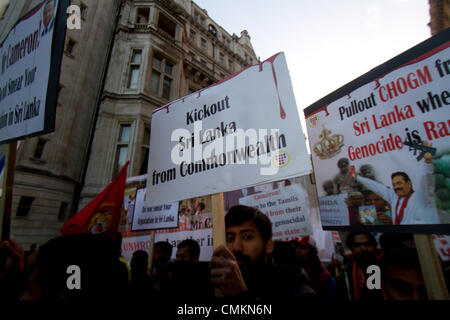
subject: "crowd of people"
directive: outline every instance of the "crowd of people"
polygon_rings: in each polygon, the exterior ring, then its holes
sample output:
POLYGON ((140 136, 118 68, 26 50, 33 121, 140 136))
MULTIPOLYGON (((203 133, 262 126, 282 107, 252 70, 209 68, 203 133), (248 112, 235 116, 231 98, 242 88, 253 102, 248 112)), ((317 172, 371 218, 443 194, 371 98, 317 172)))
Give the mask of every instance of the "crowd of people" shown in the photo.
POLYGON ((366 301, 427 299, 427 294, 413 237, 409 234, 384 234, 379 237, 379 243, 371 233, 349 233, 346 239, 346 246, 351 250, 351 254, 346 254, 341 245, 332 261, 326 266, 320 261, 316 244, 312 236, 286 242, 273 240, 271 223, 267 216, 255 208, 239 205, 231 208, 225 217, 226 233, 226 243, 215 249, 210 262, 199 261, 200 247, 196 240, 186 239, 176 247, 176 259, 171 260, 173 247, 167 242, 157 242, 154 246, 151 269, 148 253, 142 250, 134 252, 129 266, 121 257, 121 238, 119 232, 114 240, 101 235, 81 234, 58 237, 37 248, 26 253, 13 238, 3 242, 1 247, 0 296, 2 302, 23 300, 46 301, 76 301, 105 299, 109 301, 132 299, 136 301, 155 301, 159 298, 186 301, 206 302, 222 298, 256 301, 285 298, 303 299, 328 302, 335 301, 366 301), (373 289, 367 285, 369 266, 378 266, 381 271, 381 287, 373 289), (68 284, 72 274, 68 271, 70 266, 78 266, 80 271, 79 286, 75 289, 68 284))

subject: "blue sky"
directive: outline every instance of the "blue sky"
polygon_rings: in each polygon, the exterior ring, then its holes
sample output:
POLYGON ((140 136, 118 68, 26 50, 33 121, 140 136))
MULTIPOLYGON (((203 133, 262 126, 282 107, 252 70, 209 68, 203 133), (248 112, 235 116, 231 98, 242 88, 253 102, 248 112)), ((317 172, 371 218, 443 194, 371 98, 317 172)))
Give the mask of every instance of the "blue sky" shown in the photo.
POLYGON ((302 120, 304 115, 302 109, 375 67, 430 37, 428 0, 212 0, 193 0, 201 7, 207 10, 210 17, 229 32, 239 34, 244 29, 248 30, 256 55, 263 60, 280 51, 285 52, 298 108, 302 120))

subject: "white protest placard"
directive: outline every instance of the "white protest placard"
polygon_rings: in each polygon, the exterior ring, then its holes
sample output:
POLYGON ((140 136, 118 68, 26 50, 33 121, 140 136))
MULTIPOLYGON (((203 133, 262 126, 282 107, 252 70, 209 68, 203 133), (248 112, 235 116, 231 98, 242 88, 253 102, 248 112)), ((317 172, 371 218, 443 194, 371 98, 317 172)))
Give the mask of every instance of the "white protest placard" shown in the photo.
MULTIPOLYGON (((59 6, 59 0, 50 0, 42 3, 16 24, 10 31, 4 42, 0 45, 0 58, 1 62, 0 77, 0 142, 8 141, 26 136, 49 132, 54 129, 56 98, 56 92, 58 85, 60 63, 62 55, 62 48, 64 40, 65 24, 58 31, 60 35, 55 39, 59 41, 53 41, 55 30, 57 26, 57 17, 64 17, 58 12, 58 8, 64 10, 64 6, 59 6), (48 94, 49 80, 51 84, 52 92, 48 94)), ((67 0, 62 3, 68 4, 67 0)))
POLYGON ((145 206, 146 188, 142 188, 137 190, 134 208, 133 220, 131 230, 135 231, 152 230, 170 228, 176 228, 178 225, 178 202, 171 203, 150 207, 145 206))
POLYGON ((441 259, 441 260, 445 262, 450 261, 450 235, 433 235, 434 244, 437 251, 441 259))
POLYGON ((305 192, 301 184, 295 184, 283 188, 259 193, 238 199, 240 204, 250 206, 258 209, 265 214, 272 221, 272 236, 274 240, 280 240, 287 241, 312 234, 312 230, 309 218, 308 206, 306 202, 305 192))
MULTIPOLYGON (((394 225, 397 230, 419 233, 440 233, 450 224, 450 119, 449 115, 450 93, 449 88, 450 72, 448 61, 450 54, 450 29, 429 39, 362 76, 305 109, 305 113, 319 200, 323 203, 330 195, 349 193, 346 201, 343 196, 334 207, 341 208, 343 218, 349 211, 352 221, 342 220, 332 224, 328 220, 322 224, 330 226, 349 227, 349 223, 370 230, 382 231, 385 225, 394 225)), ((323 211, 322 218, 329 212, 323 211)), ((330 206, 321 206, 326 210, 330 206)))
POLYGON ((338 195, 334 195, 322 197, 319 200, 319 205, 321 216, 322 226, 337 226, 348 225, 350 224, 348 210, 344 200, 348 197, 348 194, 340 194, 338 195))
POLYGON ((134 252, 138 250, 142 250, 148 253, 151 245, 151 236, 149 235, 142 235, 144 236, 128 237, 123 237, 122 240, 122 252, 121 252, 124 259, 129 263, 131 262, 131 259, 134 252))
POLYGON ((305 142, 284 54, 280 53, 257 65, 249 67, 217 84, 185 97, 154 111, 152 118, 152 127, 147 186, 147 201, 150 206, 198 196, 234 190, 258 184, 311 173, 311 165, 305 142))

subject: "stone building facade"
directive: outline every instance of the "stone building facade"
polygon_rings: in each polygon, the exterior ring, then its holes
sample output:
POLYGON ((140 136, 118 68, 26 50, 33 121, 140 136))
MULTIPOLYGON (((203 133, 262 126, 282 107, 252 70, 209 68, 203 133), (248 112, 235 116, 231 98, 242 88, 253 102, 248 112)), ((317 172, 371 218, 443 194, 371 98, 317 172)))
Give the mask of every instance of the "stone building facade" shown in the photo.
POLYGON ((431 34, 434 35, 444 30, 450 26, 450 0, 429 0, 430 10, 430 21, 429 26, 431 30, 431 34))
MULTIPOLYGON (((74 0, 70 2, 81 8, 81 29, 67 30, 64 47, 56 114, 55 131, 49 134, 23 140, 18 142, 12 209, 11 235, 28 250, 30 244, 35 243, 39 245, 60 234, 60 228, 69 215, 74 204, 74 200, 82 180, 84 163, 87 158, 86 150, 94 123, 95 113, 103 79, 102 75, 106 69, 106 63, 115 28, 115 22, 121 0, 100 1, 94 0, 74 0)), ((9 30, 16 20, 42 1, 15 0, 10 2, 0 25, 2 30, 9 30)))
MULTIPOLYGON (((81 208, 100 192, 113 179, 119 168, 129 159, 131 163, 127 176, 136 176, 146 172, 149 147, 151 116, 154 109, 182 96, 208 86, 241 69, 258 62, 246 30, 242 31, 240 35, 230 34, 211 19, 205 11, 190 0, 72 0, 71 4, 81 7, 81 30, 67 30, 60 79, 55 131, 49 134, 23 140, 18 143, 12 210, 11 235, 27 249, 33 242, 39 245, 60 234, 60 228, 69 216, 81 208)), ((4 16, 0 21, 0 37, 21 16, 38 4, 42 0, 15 0, 10 2, 4 16)))

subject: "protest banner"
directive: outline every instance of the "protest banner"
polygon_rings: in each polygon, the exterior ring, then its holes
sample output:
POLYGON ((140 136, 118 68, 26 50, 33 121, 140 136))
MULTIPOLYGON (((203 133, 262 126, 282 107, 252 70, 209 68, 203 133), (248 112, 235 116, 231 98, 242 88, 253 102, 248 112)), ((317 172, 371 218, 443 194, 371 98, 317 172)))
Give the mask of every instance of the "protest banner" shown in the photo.
POLYGON ((170 103, 154 111, 152 118, 151 148, 149 159, 147 190, 147 205, 152 206, 183 199, 229 191, 261 183, 307 174, 311 171, 311 165, 301 127, 284 54, 280 53, 256 65, 251 66, 233 75, 218 83, 170 103))
POLYGON ((146 251, 148 253, 150 252, 152 245, 151 236, 149 235, 140 235, 142 236, 124 237, 122 240, 122 254, 123 258, 128 262, 126 263, 130 263, 131 261, 132 256, 135 251, 140 250, 146 251))
POLYGON ((307 200, 302 185, 298 184, 294 184, 289 186, 267 192, 263 192, 238 199, 240 204, 257 208, 267 216, 272 221, 272 236, 273 240, 277 240, 288 241, 312 234, 312 231, 309 219, 309 214, 307 200))
MULTIPOLYGON (((319 256, 322 261, 330 261, 334 250, 331 232, 323 230, 318 205, 317 194, 309 176, 302 176, 245 188, 224 193, 224 207, 227 212, 231 207, 239 204, 243 204, 240 199, 245 198, 249 199, 253 196, 273 193, 291 186, 295 186, 294 188, 299 188, 303 191, 300 193, 295 192, 294 196, 299 197, 298 202, 304 201, 304 207, 302 207, 302 213, 309 222, 304 224, 311 230, 307 234, 312 235, 316 243, 319 256)), ((280 234, 275 230, 282 225, 275 226, 275 220, 279 218, 275 215, 273 220, 269 215, 269 219, 271 219, 274 236, 278 237, 280 234)), ((296 235, 291 238, 293 239, 301 237, 303 235, 296 235)), ((216 237, 214 237, 214 245, 216 242, 216 237)), ((297 228, 288 228, 292 230, 297 228)), ((286 238, 291 239, 288 235, 286 238)), ((287 240, 282 238, 279 240, 287 240)), ((271 208, 272 212, 275 209, 271 208)))
POLYGON ((163 229, 155 231, 155 243, 161 241, 167 241, 173 246, 172 257, 174 260, 177 249, 177 245, 182 241, 186 239, 194 239, 199 243, 200 249, 199 261, 209 261, 212 255, 213 249, 212 208, 211 198, 209 195, 204 197, 193 198, 186 200, 180 201, 178 208, 178 227, 170 229, 163 229))
POLYGON ((439 256, 443 262, 447 262, 450 261, 450 236, 446 235, 433 235, 434 245, 439 256))
POLYGON ((145 206, 146 187, 137 190, 134 207, 131 230, 135 231, 152 230, 170 228, 176 228, 178 225, 178 202, 170 203, 152 207, 145 206))
POLYGON ((305 109, 305 114, 324 229, 329 230, 357 230, 387 232, 394 231, 424 233, 450 233, 450 121, 448 109, 450 95, 448 83, 450 77, 449 60, 450 28, 383 64, 334 92, 305 109), (334 218, 329 220, 330 207, 333 211, 334 218))
POLYGON ((66 10, 69 4, 69 0, 47 0, 40 4, 23 17, 14 25, 1 45, 0 50, 1 67, 0 72, 0 143, 50 132, 54 130, 57 94, 59 85, 59 75, 62 58, 66 27, 66 10))

